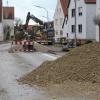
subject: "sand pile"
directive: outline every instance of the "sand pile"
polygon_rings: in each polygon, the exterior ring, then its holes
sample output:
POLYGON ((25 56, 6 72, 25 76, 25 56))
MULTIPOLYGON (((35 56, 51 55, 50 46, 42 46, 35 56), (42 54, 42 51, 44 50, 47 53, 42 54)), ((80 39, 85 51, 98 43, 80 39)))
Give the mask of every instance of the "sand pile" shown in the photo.
POLYGON ((43 52, 47 52, 51 49, 49 48, 48 47, 43 45, 36 42, 34 42, 34 46, 38 52, 39 51, 43 52))
POLYGON ((93 43, 89 44, 87 44, 83 46, 79 47, 76 48, 70 51, 69 53, 53 62, 46 62, 41 65, 41 66, 34 70, 30 73, 19 79, 19 81, 27 84, 34 85, 34 84, 41 85, 58 84, 62 83, 68 80, 82 82, 84 81, 85 82, 100 83, 100 44, 98 43, 91 44, 93 43))

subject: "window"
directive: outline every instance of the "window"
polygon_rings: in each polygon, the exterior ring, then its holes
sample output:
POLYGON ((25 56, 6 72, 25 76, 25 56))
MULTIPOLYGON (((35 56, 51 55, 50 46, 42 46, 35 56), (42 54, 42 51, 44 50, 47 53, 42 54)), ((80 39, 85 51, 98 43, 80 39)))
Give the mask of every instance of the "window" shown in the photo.
POLYGON ((57 38, 57 42, 61 41, 60 40, 60 38, 57 38))
POLYGON ((61 29, 60 31, 60 35, 63 35, 63 31, 61 29))
POLYGON ((82 7, 80 7, 79 6, 78 11, 79 16, 82 16, 82 7))
POLYGON ((63 18, 60 18, 60 24, 61 26, 63 22, 63 18))
POLYGON ((75 33, 75 25, 72 25, 71 31, 73 32, 71 33, 75 33))
POLYGON ((69 35, 67 32, 67 37, 68 39, 69 35))
POLYGON ((79 33, 82 33, 82 24, 80 24, 79 26, 78 24, 78 29, 79 33))
POLYGON ((58 35, 58 31, 54 32, 57 34, 55 35, 58 35))
POLYGON ((75 17, 75 9, 72 9, 72 17, 75 17))
POLYGON ((58 23, 58 19, 55 19, 55 25, 59 24, 58 23))
POLYGON ((68 19, 67 21, 66 19, 66 25, 67 23, 68 19))

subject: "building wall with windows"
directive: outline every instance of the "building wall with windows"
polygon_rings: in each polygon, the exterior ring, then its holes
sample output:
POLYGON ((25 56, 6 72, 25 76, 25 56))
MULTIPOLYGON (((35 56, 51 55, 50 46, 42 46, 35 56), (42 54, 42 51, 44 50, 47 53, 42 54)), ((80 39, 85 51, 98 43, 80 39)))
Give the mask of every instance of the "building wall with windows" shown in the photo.
POLYGON ((0 0, 0 41, 3 41, 7 32, 7 26, 9 26, 10 27, 10 38, 11 36, 14 36, 14 7, 4 7, 2 6, 3 5, 3 0, 0 0), (5 30, 6 29, 6 31, 5 30), (5 28, 6 27, 6 28, 5 28), (6 32, 6 33, 5 32, 6 32))
POLYGON ((57 3, 57 4, 54 15, 54 25, 55 37, 54 36, 55 42, 59 42, 61 37, 63 37, 64 34, 63 33, 62 24, 63 26, 63 21, 65 17, 61 3, 61 0, 58 0, 57 3))
MULTIPOLYGON (((10 29, 9 33, 10 31, 10 39, 13 35, 14 37, 14 7, 3 7, 3 21, 2 19, 3 25, 3 26, 4 31, 6 27, 9 27, 10 29)), ((6 35, 8 33, 3 33, 6 35)), ((4 37, 5 37, 5 36, 4 35, 4 37)))
MULTIPOLYGON (((86 22, 86 6, 83 0, 77 0, 76 3, 77 3, 76 12, 77 12, 76 15, 76 24, 77 22, 76 29, 76 33, 77 33, 76 37, 81 39, 85 39, 86 35, 86 26, 85 28, 86 22), (79 28, 80 26, 80 30, 79 28)), ((68 23, 69 31, 68 29, 69 39, 74 39, 75 37, 75 4, 74 0, 71 0, 70 3, 68 10, 68 23)))
MULTIPOLYGON (((96 35, 95 37, 95 30, 96 30, 95 26, 93 22, 93 16, 95 16, 96 8, 96 4, 94 3, 90 4, 92 3, 86 3, 85 0, 76 0, 76 37, 78 39, 84 39, 82 40, 87 39, 95 39, 96 35)), ((70 4, 68 6, 68 23, 67 21, 68 25, 68 33, 69 39, 74 39, 75 37, 75 2, 74 2, 75 0, 70 0, 70 4)))

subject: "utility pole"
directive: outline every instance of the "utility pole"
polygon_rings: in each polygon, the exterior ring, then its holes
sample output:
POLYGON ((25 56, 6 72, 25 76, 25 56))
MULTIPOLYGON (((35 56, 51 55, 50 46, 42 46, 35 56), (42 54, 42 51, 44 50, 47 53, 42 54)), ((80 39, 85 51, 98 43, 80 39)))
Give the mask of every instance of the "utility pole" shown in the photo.
POLYGON ((49 22, 49 17, 48 10, 45 8, 41 6, 35 5, 34 6, 45 10, 46 12, 46 13, 47 22, 49 22))
POLYGON ((77 46, 77 35, 76 37, 77 31, 77 2, 78 1, 74 0, 75 4, 75 35, 74 39, 75 47, 77 46))
POLYGON ((8 0, 7 1, 7 7, 9 3, 9 1, 8 0))

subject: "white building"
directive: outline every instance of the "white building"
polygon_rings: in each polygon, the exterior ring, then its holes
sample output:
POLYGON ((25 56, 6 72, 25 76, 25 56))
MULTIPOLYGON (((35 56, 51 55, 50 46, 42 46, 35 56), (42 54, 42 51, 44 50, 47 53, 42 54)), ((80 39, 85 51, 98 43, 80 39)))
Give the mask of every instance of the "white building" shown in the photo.
MULTIPOLYGON (((96 3, 96 15, 100 17, 100 0, 97 0, 96 3)), ((97 25, 96 28, 97 26, 96 31, 96 41, 99 42, 100 41, 99 32, 99 27, 97 25)))
MULTIPOLYGON (((96 0, 76 0, 76 38, 80 40, 84 40, 91 39, 95 40, 96 38, 96 33, 95 35, 96 31, 96 27, 93 20, 96 13, 96 0)), ((67 23, 67 27, 65 29, 65 26, 63 26, 63 30, 67 32, 65 33, 69 34, 67 35, 69 39, 74 39, 75 37, 75 0, 69 0, 67 7, 68 5, 68 19, 66 23, 67 23)))
POLYGON ((67 40, 68 38, 68 29, 69 31, 68 26, 68 16, 69 15, 65 16, 62 27, 63 31, 64 37, 66 37, 67 40))
POLYGON ((66 37, 66 34, 63 33, 63 31, 62 27, 64 19, 67 15, 67 11, 66 13, 67 7, 67 0, 58 0, 57 3, 57 4, 54 15, 54 23, 55 37, 55 42, 59 42, 60 40, 61 39, 59 38, 66 37))

